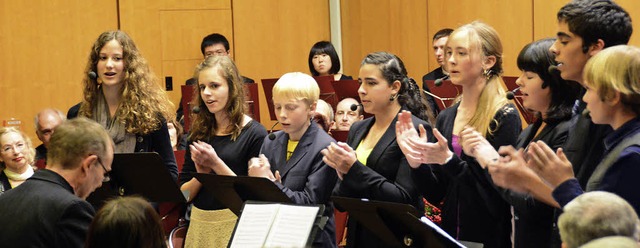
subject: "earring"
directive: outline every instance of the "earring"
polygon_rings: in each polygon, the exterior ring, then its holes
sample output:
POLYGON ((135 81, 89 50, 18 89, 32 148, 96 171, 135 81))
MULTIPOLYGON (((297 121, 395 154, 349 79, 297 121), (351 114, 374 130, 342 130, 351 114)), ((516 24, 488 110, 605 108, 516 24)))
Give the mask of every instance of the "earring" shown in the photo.
POLYGON ((396 98, 398 95, 399 94, 392 94, 389 99, 390 102, 393 102, 396 98))
POLYGON ((493 71, 490 69, 484 69, 483 74, 484 78, 485 76, 488 81, 491 78, 493 71))

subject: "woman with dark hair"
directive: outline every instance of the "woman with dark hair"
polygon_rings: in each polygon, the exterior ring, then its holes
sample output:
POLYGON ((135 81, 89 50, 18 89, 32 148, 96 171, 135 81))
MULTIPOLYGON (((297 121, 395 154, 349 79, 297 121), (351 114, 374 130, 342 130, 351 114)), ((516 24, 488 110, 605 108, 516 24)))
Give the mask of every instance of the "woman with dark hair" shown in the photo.
MULTIPOLYGON (((537 120, 526 128, 520 135, 516 144, 516 149, 526 147, 529 143, 541 140, 548 144, 555 150, 563 145, 566 140, 571 125, 572 109, 580 91, 578 83, 563 80, 560 76, 558 71, 549 72, 548 67, 554 64, 554 55, 548 50, 556 39, 543 39, 526 45, 521 51, 517 59, 517 64, 522 73, 516 82, 520 88, 524 107, 536 114, 537 120)), ((552 201, 543 202, 536 200, 531 194, 524 194, 510 190, 503 190, 502 194, 504 199, 514 208, 515 220, 515 247, 551 247, 551 241, 554 219, 554 207, 559 207, 552 201)), ((499 177, 507 176, 503 169, 501 172, 495 164, 499 156, 497 152, 479 133, 472 129, 466 129, 462 133, 463 146, 465 153, 476 158, 483 167, 489 167, 489 171, 497 184, 501 184, 499 177)), ((552 190, 542 182, 538 180, 539 187, 543 190, 552 190)), ((509 174, 512 178, 517 178, 517 174, 509 174)), ((527 172, 532 173, 534 172, 525 168, 521 168, 527 172)))
POLYGON ((160 218, 152 206, 142 197, 124 197, 116 198, 107 202, 96 214, 90 226, 85 244, 85 248, 111 248, 115 247, 124 248, 162 248, 166 247, 165 237, 160 218))
POLYGON ((188 245, 220 247, 225 246, 230 239, 236 219, 235 215, 217 200, 211 191, 207 190, 194 176, 197 173, 208 173, 220 175, 238 176, 248 176, 248 162, 252 157, 256 157, 267 134, 266 130, 261 124, 245 114, 245 96, 243 84, 240 74, 234 62, 227 56, 209 56, 197 66, 193 78, 197 79, 197 86, 193 95, 192 106, 199 106, 202 111, 195 115, 190 132, 184 165, 180 175, 181 190, 189 192, 189 201, 193 203, 191 210, 188 214, 190 221, 188 233, 185 241, 188 245))
POLYGON ((109 133, 115 144, 115 153, 156 152, 162 157, 165 166, 175 180, 178 174, 177 167, 168 132, 167 121, 174 119, 173 105, 164 91, 157 82, 157 78, 151 71, 146 61, 140 53, 132 39, 124 32, 119 30, 103 32, 93 44, 85 70, 85 77, 83 81, 83 101, 70 109, 67 115, 69 119, 79 116, 83 116, 93 120, 102 125, 109 133))
POLYGON ((320 76, 333 75, 335 80, 350 80, 353 78, 351 76, 347 76, 341 73, 340 74, 341 64, 338 55, 333 45, 328 41, 320 41, 315 43, 311 49, 309 54, 308 61, 309 68, 312 76, 320 76))
MULTIPOLYGON (((366 56, 361 65, 359 73, 359 80, 361 85, 358 91, 364 111, 374 116, 355 123, 351 126, 346 143, 341 142, 333 143, 322 151, 324 162, 336 170, 340 179, 332 194, 339 196, 410 204, 421 210, 421 203, 418 190, 412 179, 412 171, 397 143, 395 134, 396 116, 403 108, 422 115, 410 119, 416 126, 422 125, 430 129, 430 124, 425 120, 429 119, 426 115, 431 113, 420 94, 420 89, 413 79, 408 78, 403 62, 395 55, 384 52, 376 52, 366 56)), ((385 247, 384 243, 351 218, 348 222, 347 247, 385 247)), ((434 137, 429 135, 430 141, 434 137)))

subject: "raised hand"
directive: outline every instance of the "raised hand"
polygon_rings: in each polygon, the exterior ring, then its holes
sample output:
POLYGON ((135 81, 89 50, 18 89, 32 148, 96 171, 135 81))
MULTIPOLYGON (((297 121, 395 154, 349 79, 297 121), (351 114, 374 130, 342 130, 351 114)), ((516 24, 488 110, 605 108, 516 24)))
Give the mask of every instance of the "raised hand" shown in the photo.
POLYGON ((329 146, 321 151, 321 154, 324 155, 323 160, 327 165, 337 170, 340 179, 342 175, 347 174, 350 169, 357 160, 355 152, 347 143, 341 142, 336 143, 332 142, 329 146))
POLYGON ((574 177, 572 165, 571 164, 563 152, 562 148, 559 148, 556 153, 547 145, 541 141, 540 141, 530 143, 527 153, 529 159, 527 165, 537 173, 537 174, 554 188, 566 181, 574 177))
MULTIPOLYGON (((276 181, 277 178, 273 174, 270 169, 270 164, 268 160, 264 155, 265 154, 260 154, 259 157, 255 157, 251 159, 250 160, 249 162, 248 175, 254 177, 262 177, 270 179, 272 181, 276 181)), ((278 174, 279 177, 279 171, 277 174, 278 174)))
POLYGON ((487 140, 484 136, 471 127, 465 127, 460 134, 461 145, 465 154, 476 158, 482 168, 486 168, 490 164, 497 160, 499 158, 499 154, 487 140))
POLYGON ((491 164, 488 168, 489 172, 494 183, 495 184, 503 188, 509 189, 516 192, 523 193, 529 193, 529 189, 527 187, 532 180, 536 180, 538 177, 534 171, 527 167, 524 157, 523 149, 515 150, 513 146, 504 146, 499 149, 499 154, 505 156, 499 158, 496 162, 491 164))

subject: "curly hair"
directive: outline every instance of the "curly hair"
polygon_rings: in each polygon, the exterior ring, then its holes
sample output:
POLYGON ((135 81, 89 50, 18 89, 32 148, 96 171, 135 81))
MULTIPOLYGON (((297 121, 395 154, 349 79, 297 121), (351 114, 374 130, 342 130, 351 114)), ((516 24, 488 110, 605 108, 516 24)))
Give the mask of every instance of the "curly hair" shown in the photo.
MULTIPOLYGON (((200 63, 196 68, 193 78, 199 81, 199 76, 202 71, 213 68, 218 70, 226 81, 229 89, 227 102, 224 107, 231 124, 226 131, 230 133, 233 141, 239 136, 242 129, 242 124, 245 111, 245 95, 243 81, 241 76, 234 62, 227 56, 210 56, 200 63)), ((191 141, 200 140, 215 136, 217 129, 217 121, 214 114, 208 111, 205 103, 200 94, 202 90, 200 82, 197 82, 198 87, 194 87, 194 97, 190 106, 198 106, 202 111, 198 112, 191 124, 189 139, 191 141)))
POLYGON ((125 125, 126 132, 145 135, 159 129, 163 120, 170 120, 175 118, 174 107, 167 95, 157 82, 157 78, 150 69, 147 62, 142 56, 132 39, 123 31, 118 30, 103 32, 94 43, 91 50, 85 70, 83 82, 83 101, 80 106, 79 115, 94 119, 93 110, 97 103, 97 95, 103 93, 96 79, 92 79, 88 76, 89 72, 96 72, 100 51, 106 43, 115 40, 121 45, 123 50, 124 72, 123 86, 121 92, 121 101, 115 116, 125 125))
POLYGON ((429 105, 425 101, 415 81, 407 75, 407 71, 402 60, 395 55, 387 52, 375 52, 367 55, 362 62, 361 66, 367 64, 376 65, 380 70, 382 75, 389 84, 398 81, 401 83, 401 87, 398 93, 398 102, 401 106, 405 107, 415 116, 430 123, 435 123, 433 115, 429 105))

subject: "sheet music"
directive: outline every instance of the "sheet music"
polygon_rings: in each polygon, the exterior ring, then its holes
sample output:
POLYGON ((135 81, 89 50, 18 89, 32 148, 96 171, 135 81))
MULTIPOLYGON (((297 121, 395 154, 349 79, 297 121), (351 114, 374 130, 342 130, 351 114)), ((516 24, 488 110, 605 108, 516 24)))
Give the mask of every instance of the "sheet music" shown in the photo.
POLYGON ((281 205, 265 244, 265 247, 304 247, 306 244, 310 233, 319 210, 319 207, 309 206, 303 206, 281 205))
POLYGON ((448 239, 455 243, 460 247, 467 247, 460 243, 443 230, 437 225, 427 218, 423 216, 423 217, 420 218, 421 221, 426 224, 434 230, 448 239))
POLYGON ((245 204, 239 221, 234 234, 230 247, 262 247, 266 239, 275 217, 277 214, 280 206, 277 204, 245 204))

